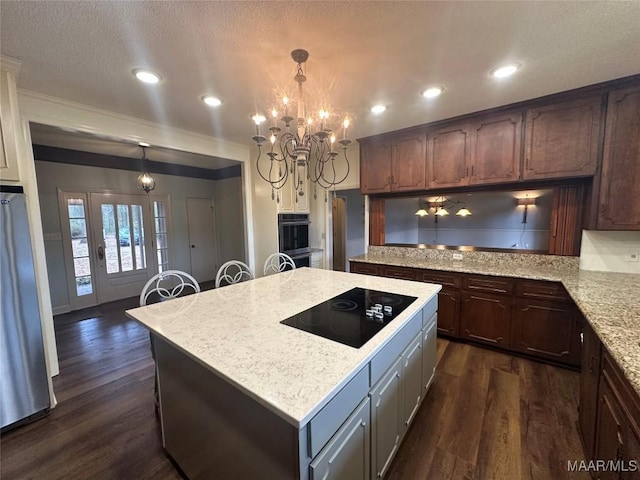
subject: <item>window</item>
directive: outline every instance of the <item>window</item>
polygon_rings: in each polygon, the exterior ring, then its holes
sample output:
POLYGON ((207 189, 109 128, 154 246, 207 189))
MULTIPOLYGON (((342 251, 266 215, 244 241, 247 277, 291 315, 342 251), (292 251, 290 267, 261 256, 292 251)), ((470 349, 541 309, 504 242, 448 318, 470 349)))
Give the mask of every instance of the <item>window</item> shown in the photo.
POLYGON ((90 264, 85 203, 83 198, 67 198, 67 207, 72 248, 73 264, 75 278, 76 292, 77 296, 89 295, 93 294, 93 285, 91 273, 91 264, 90 264))
POLYGON ((156 244, 155 243, 157 257, 158 273, 169 269, 168 235, 167 218, 167 200, 154 200, 153 203, 154 223, 156 244))

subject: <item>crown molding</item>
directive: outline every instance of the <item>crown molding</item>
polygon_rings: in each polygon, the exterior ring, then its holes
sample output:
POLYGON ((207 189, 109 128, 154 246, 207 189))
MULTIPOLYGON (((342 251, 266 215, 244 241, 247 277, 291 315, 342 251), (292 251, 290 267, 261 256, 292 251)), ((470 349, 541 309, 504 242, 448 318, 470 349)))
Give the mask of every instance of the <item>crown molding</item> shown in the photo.
POLYGON ((118 113, 24 89, 18 89, 20 110, 23 115, 31 121, 114 139, 134 143, 144 141, 156 146, 244 162, 249 160, 249 146, 222 139, 152 122, 118 113))
POLYGON ((1 69, 13 73, 16 78, 18 77, 21 69, 22 63, 20 60, 0 54, 0 63, 1 69))

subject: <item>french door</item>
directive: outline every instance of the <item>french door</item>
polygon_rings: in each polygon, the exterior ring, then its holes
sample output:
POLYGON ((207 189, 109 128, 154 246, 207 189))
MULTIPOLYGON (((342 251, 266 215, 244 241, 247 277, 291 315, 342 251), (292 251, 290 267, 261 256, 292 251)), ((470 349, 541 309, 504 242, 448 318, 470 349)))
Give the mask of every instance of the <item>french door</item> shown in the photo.
POLYGON ((154 274, 156 269, 153 256, 152 233, 150 204, 148 196, 140 195, 90 193, 91 215, 94 234, 93 251, 98 298, 99 304, 132 296, 141 291, 148 279, 154 274))

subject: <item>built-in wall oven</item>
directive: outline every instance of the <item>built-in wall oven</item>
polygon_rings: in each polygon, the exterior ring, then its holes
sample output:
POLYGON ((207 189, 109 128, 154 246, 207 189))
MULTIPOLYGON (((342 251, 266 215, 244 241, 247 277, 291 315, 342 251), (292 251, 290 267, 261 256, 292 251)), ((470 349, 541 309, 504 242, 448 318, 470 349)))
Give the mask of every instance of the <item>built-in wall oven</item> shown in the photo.
POLYGON ((292 258, 297 267, 310 266, 310 262, 311 252, 309 244, 309 228, 310 222, 308 214, 278 214, 278 220, 279 242, 279 251, 288 255, 292 258))

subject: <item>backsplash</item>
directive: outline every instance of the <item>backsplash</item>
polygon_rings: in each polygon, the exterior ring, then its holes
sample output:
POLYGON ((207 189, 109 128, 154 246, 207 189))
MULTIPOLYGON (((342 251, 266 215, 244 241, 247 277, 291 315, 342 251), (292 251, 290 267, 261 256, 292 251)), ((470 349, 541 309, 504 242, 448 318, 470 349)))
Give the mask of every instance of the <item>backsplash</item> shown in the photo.
POLYGON ((636 231, 591 231, 583 230, 580 260, 580 269, 613 272, 640 274, 640 232, 636 231))
POLYGON ((572 256, 567 256, 532 254, 504 253, 496 252, 466 251, 408 247, 374 246, 369 245, 368 250, 368 254, 379 255, 399 256, 420 259, 429 259, 437 261, 450 261, 453 263, 463 262, 470 263, 497 263, 512 264, 520 266, 541 266, 566 269, 578 268, 579 258, 572 256), (453 255, 462 257, 454 260, 453 255))

